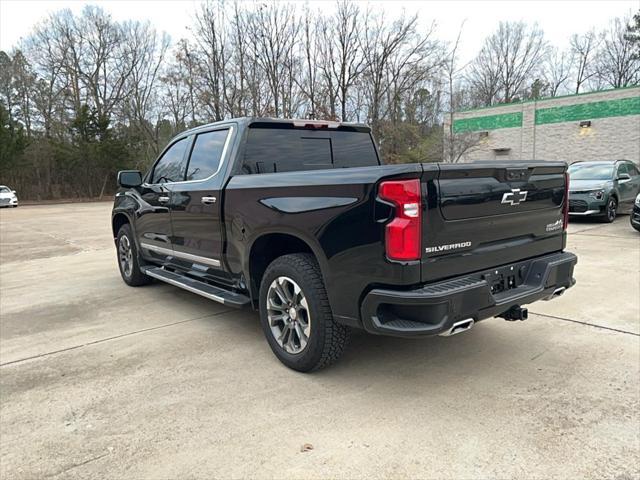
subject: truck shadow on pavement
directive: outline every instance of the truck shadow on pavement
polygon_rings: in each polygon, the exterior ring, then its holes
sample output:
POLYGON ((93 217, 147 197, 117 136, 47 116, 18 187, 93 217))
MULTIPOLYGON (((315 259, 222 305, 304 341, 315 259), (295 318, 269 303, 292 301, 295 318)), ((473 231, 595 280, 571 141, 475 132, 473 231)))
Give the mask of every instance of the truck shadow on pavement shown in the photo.
MULTIPOLYGON (((377 378, 395 378, 407 380, 431 374, 456 372, 456 375, 495 376, 495 369, 516 362, 530 361, 530 357, 547 349, 543 341, 523 334, 524 322, 507 323, 500 319, 488 319, 479 323, 471 330, 452 337, 399 338, 373 335, 353 329, 349 344, 343 356, 334 365, 310 375, 326 378, 337 378, 347 373, 351 382, 356 377, 367 383, 377 378)), ((294 375, 302 375, 283 366, 271 352, 261 327, 258 313, 250 310, 237 310, 197 321, 206 329, 213 327, 215 331, 224 326, 226 335, 232 337, 237 344, 249 346, 255 353, 255 368, 268 369, 284 369, 294 375)))

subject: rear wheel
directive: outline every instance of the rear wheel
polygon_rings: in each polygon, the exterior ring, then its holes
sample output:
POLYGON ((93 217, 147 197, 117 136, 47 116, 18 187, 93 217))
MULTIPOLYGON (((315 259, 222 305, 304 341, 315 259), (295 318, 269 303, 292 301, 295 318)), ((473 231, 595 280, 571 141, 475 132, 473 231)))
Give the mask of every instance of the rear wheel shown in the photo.
POLYGON ((340 357, 348 343, 349 332, 348 328, 335 322, 330 307, 319 266, 313 256, 306 254, 293 254, 279 257, 270 264, 262 279, 259 298, 261 323, 271 349, 281 362, 290 368, 303 372, 317 370, 329 365, 340 357))
POLYGON ((610 223, 614 221, 616 217, 618 204, 615 197, 611 196, 608 201, 605 210, 605 216, 603 217, 603 221, 610 223))
POLYGON ((124 224, 119 230, 116 242, 118 259, 118 264, 122 278, 130 286, 139 286, 148 284, 153 280, 141 271, 136 245, 133 237, 132 230, 129 224, 124 224))

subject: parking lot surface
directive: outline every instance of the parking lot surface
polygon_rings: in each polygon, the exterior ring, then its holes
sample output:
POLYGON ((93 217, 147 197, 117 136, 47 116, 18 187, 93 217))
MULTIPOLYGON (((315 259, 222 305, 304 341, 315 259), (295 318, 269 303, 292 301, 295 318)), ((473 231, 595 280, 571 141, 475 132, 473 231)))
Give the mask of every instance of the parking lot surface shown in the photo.
POLYGON ((233 310, 160 282, 134 290, 120 280, 111 234, 109 202, 23 207, 0 211, 0 477, 4 479, 61 478, 417 478, 639 478, 640 472, 640 238, 624 215, 611 225, 589 222, 571 223, 568 249, 578 255, 577 285, 558 300, 533 304, 526 322, 486 321, 455 337, 408 340, 356 334, 342 361, 325 371, 304 375, 287 369, 273 356, 263 336, 256 312, 233 310), (303 444, 313 445, 312 450, 300 451, 303 444))

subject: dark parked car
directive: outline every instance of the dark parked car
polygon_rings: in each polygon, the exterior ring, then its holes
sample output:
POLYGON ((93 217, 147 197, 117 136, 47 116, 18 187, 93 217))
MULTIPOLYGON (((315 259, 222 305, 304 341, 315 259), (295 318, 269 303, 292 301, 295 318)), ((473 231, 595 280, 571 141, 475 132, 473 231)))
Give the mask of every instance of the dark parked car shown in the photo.
POLYGON ((569 215, 574 216, 594 216, 606 222, 612 222, 616 217, 617 213, 629 213, 633 205, 634 199, 640 191, 640 172, 637 165, 627 160, 583 162, 572 163, 569 168, 570 181, 569 200, 569 215))
POLYGON ((635 229, 640 232, 640 195, 639 193, 635 200, 633 210, 631 214, 630 219, 631 226, 635 229))
POLYGON ((155 278, 229 306, 258 308, 264 333, 275 355, 288 367, 304 372, 320 368, 340 357, 352 328, 361 328, 371 333, 396 336, 451 335, 469 330, 476 322, 496 315, 512 321, 527 318, 525 304, 556 297, 574 284, 575 255, 565 252, 567 212, 567 165, 563 162, 498 162, 471 164, 416 164, 382 165, 369 127, 359 124, 246 118, 215 123, 184 132, 173 139, 144 177, 137 171, 121 171, 111 221, 122 279, 131 286, 143 285, 155 278))

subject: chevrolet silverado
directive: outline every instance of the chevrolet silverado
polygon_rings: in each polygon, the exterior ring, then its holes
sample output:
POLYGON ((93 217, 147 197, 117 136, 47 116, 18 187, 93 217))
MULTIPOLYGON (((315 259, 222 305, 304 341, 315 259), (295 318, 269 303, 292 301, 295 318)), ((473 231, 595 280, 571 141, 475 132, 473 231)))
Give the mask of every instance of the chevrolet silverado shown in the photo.
POLYGON ((493 317, 515 320, 527 319, 526 303, 557 297, 574 284, 573 271, 577 256, 565 251, 568 208, 567 165, 563 162, 525 161, 454 164, 445 163, 383 164, 371 132, 367 125, 317 121, 240 118, 197 127, 175 136, 145 175, 138 171, 121 171, 111 220, 121 277, 130 286, 141 286, 157 279, 229 306, 258 309, 262 326, 271 349, 282 363, 298 371, 313 371, 334 362, 345 349, 351 329, 363 329, 369 333, 407 337, 456 334, 469 330, 476 322, 493 317))

